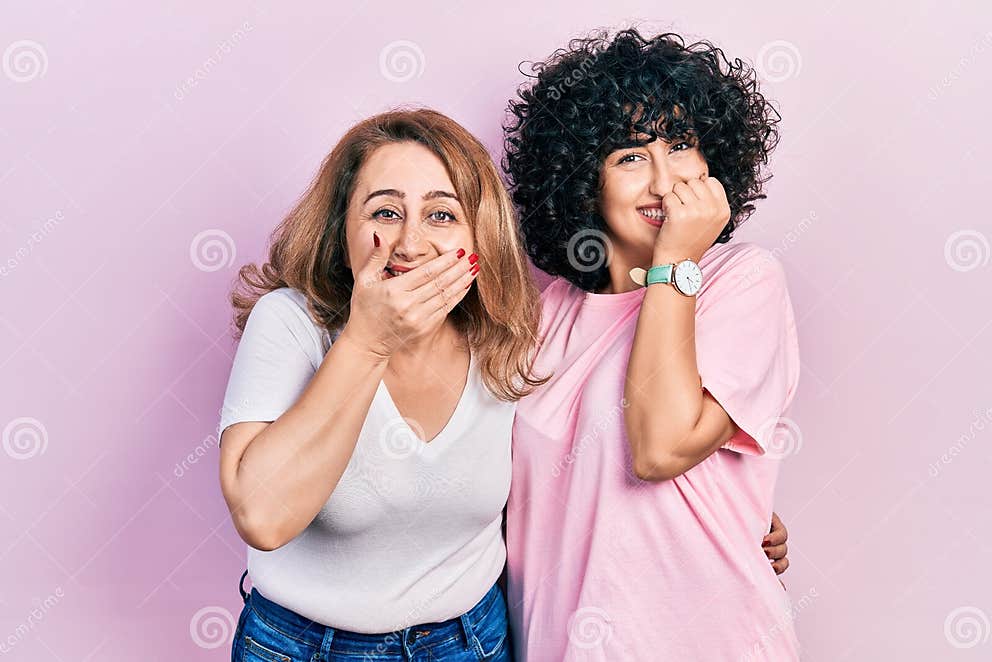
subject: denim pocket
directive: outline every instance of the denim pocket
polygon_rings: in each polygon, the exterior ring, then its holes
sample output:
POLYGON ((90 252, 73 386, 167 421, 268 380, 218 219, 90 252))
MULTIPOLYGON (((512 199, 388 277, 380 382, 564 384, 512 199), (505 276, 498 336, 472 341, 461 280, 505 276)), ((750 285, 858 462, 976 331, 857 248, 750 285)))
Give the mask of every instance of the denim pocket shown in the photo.
POLYGON ((303 642, 288 635, 267 623, 255 610, 248 606, 249 612, 245 618, 240 636, 240 643, 243 650, 242 660, 236 662, 309 662, 314 650, 303 642))
POLYGON ((508 621, 506 607, 501 593, 478 624, 474 626, 476 639, 479 645, 477 649, 481 660, 497 660, 508 659, 506 651, 509 643, 508 621))
POLYGON ((481 660, 496 660, 498 656, 506 651, 508 640, 507 632, 505 630, 494 639, 485 639, 479 636, 479 641, 482 651, 481 660))
POLYGON ((292 662, 292 659, 288 656, 273 650, 263 645, 250 636, 245 635, 244 640, 244 662, 260 660, 266 662, 292 662))

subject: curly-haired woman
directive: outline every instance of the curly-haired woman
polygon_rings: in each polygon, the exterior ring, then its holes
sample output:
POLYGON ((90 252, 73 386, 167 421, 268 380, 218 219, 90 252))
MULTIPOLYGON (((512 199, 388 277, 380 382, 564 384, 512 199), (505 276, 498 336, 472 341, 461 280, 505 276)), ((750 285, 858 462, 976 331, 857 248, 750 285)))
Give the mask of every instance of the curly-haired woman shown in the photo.
POLYGON ((528 252, 534 264, 555 278, 542 294, 541 348, 534 368, 555 372, 550 381, 518 404, 514 427, 513 479, 507 514, 509 598, 519 660, 793 660, 799 655, 789 603, 774 569, 756 543, 767 531, 781 450, 772 445, 776 427, 795 395, 799 372, 797 333, 783 268, 772 252, 754 244, 728 241, 763 196, 761 169, 777 141, 777 114, 759 92, 751 69, 705 41, 688 46, 674 33, 645 38, 635 29, 576 40, 536 67, 537 78, 511 105, 506 162, 528 252))

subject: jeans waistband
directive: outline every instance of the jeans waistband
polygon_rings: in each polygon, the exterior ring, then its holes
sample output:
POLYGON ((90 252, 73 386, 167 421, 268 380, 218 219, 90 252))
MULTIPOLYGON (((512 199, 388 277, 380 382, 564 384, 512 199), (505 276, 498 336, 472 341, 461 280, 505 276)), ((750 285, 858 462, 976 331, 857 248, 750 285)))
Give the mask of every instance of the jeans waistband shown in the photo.
POLYGON ((478 603, 463 615, 442 622, 422 623, 387 633, 367 634, 337 629, 309 619, 267 598, 254 586, 249 593, 244 590, 243 585, 247 570, 242 576, 239 588, 244 600, 267 624, 286 636, 308 645, 319 646, 332 635, 335 645, 348 642, 377 645, 384 652, 397 651, 416 642, 422 636, 431 635, 430 639, 434 641, 458 636, 468 648, 476 641, 474 633, 501 597, 501 589, 495 583, 478 603))

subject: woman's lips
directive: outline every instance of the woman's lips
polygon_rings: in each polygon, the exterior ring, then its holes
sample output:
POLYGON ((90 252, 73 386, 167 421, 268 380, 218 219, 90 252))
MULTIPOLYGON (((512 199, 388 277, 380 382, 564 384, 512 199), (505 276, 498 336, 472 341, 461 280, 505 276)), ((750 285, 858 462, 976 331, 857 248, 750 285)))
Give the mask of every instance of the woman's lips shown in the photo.
POLYGON ((383 269, 389 277, 394 277, 398 275, 412 270, 412 268, 399 265, 388 265, 383 269))
POLYGON ((663 212, 662 214, 660 208, 638 208, 637 211, 639 216, 646 222, 656 227, 660 227, 663 223, 665 219, 663 212), (650 215, 644 211, 649 210, 654 214, 650 215))

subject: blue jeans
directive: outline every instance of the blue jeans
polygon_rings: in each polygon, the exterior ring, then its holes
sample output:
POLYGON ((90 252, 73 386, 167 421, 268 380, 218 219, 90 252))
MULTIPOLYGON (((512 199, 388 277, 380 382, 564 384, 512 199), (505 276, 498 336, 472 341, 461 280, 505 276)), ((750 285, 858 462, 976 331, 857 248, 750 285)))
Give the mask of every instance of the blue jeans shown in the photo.
POLYGON ((512 646, 509 638, 505 599, 499 586, 495 584, 477 605, 461 616, 442 622, 417 625, 390 633, 378 634, 363 634, 333 628, 310 620, 266 598, 255 588, 247 594, 242 586, 247 570, 242 576, 239 588, 245 604, 238 621, 232 649, 232 662, 386 662, 397 661, 475 662, 482 660, 497 662, 512 662, 512 646))

